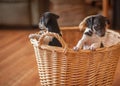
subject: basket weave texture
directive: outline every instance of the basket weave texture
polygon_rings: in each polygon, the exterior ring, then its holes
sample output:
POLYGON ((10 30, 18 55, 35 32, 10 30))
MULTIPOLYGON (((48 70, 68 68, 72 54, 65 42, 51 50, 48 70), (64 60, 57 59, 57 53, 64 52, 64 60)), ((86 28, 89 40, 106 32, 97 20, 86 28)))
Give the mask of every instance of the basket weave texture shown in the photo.
MULTIPOLYGON (((73 51, 72 49, 67 47, 67 45, 62 38, 58 35, 54 33, 50 33, 48 32, 41 35, 40 40, 36 39, 31 39, 31 42, 33 45, 36 57, 40 79, 41 85, 44 86, 112 86, 115 72, 117 66, 118 60, 120 56, 120 44, 119 42, 114 45, 96 50, 96 51, 85 50, 81 50, 78 52, 73 51), (63 47, 57 47, 45 45, 43 44, 43 40, 45 37, 46 36, 52 36, 57 38, 61 43, 63 47)), ((115 35, 116 39, 120 37, 120 35, 113 31, 111 31, 111 34, 115 35)))

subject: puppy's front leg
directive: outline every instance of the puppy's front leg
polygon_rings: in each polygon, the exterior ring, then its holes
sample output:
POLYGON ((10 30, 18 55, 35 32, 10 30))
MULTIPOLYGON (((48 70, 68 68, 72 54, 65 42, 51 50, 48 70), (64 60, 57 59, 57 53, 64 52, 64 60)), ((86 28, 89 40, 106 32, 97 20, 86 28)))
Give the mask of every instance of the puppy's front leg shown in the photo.
POLYGON ((75 47, 73 49, 74 51, 78 51, 80 48, 81 50, 84 43, 83 40, 79 40, 79 41, 75 47))
POLYGON ((87 38, 85 34, 84 34, 82 38, 81 37, 81 41, 80 39, 77 44, 73 49, 74 51, 78 51, 79 49, 83 49, 81 48, 85 45, 84 44, 87 40, 87 38))

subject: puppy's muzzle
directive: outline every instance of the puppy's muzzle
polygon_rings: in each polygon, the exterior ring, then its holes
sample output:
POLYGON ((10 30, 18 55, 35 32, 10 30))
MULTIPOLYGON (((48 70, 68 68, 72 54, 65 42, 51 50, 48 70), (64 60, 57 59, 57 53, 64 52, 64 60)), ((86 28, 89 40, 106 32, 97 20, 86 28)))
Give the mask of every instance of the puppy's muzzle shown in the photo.
POLYGON ((93 27, 96 34, 97 35, 100 37, 101 37, 105 36, 105 32, 106 32, 105 28, 97 27, 93 27))

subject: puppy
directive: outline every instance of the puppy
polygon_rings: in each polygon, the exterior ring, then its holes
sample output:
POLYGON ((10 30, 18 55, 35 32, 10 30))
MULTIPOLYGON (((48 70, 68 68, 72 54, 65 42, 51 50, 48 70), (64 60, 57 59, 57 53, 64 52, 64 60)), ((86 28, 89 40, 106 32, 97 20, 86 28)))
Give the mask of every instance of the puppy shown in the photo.
POLYGON ((86 28, 81 39, 73 49, 76 51, 80 49, 89 50, 95 50, 97 48, 105 47, 104 46, 102 42, 102 38, 105 36, 106 32, 106 24, 109 24, 109 20, 105 17, 101 15, 95 15, 90 17, 89 17, 84 21, 86 26, 86 28))
MULTIPOLYGON (((45 12, 41 18, 39 23, 39 27, 41 30, 45 30, 49 32, 53 32, 59 34, 61 36, 62 36, 59 28, 57 20, 59 17, 59 16, 53 13, 49 12, 45 12)), ((46 44, 53 46, 56 46, 61 47, 62 46, 61 43, 54 37, 48 36, 46 37, 45 38, 46 44)))

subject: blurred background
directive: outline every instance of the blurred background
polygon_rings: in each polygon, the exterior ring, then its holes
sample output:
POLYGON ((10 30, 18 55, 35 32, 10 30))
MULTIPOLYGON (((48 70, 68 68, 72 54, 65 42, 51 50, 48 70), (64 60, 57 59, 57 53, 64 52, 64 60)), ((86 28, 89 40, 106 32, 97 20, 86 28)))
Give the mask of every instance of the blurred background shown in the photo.
POLYGON ((32 26, 37 27, 39 20, 41 16, 44 12, 49 11, 53 12, 59 15, 60 16, 59 23, 60 26, 78 26, 78 25, 83 18, 89 15, 98 14, 102 14, 107 17, 111 20, 111 25, 113 29, 120 29, 120 23, 119 25, 120 15, 120 10, 119 12, 120 6, 120 1, 118 0, 73 0, 75 1, 71 0, 0 0, 0 27, 9 26, 32 26))
MULTIPOLYGON (((66 37, 66 39, 64 39, 67 43, 68 44, 75 44, 71 46, 71 48, 77 43, 80 38, 78 37, 80 36, 79 29, 75 29, 71 27, 72 26, 77 26, 77 28, 79 24, 86 16, 96 14, 101 14, 107 17, 111 21, 110 26, 110 28, 116 30, 120 32, 120 0, 0 0, 0 86, 40 86, 40 82, 38 74, 38 72, 35 55, 34 52, 32 45, 30 44, 29 37, 28 39, 29 34, 34 33, 39 31, 38 26, 39 20, 43 13, 47 11, 53 12, 60 16, 58 20, 59 26, 62 27, 70 27, 74 30, 65 29, 61 29, 63 33, 63 37, 67 36, 66 37)), ((113 86, 120 86, 120 61, 119 61, 115 75, 114 79, 114 83, 113 86)))

